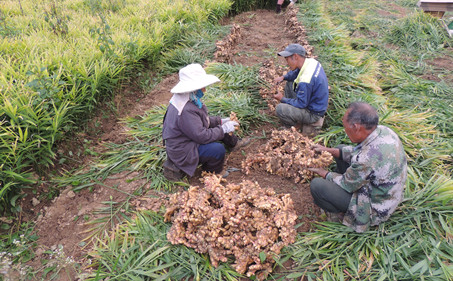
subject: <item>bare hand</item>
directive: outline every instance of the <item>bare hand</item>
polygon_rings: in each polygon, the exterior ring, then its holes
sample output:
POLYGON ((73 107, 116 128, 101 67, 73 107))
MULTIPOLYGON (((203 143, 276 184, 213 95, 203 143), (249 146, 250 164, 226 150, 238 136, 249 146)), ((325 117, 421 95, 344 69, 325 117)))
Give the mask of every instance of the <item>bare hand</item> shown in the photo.
POLYGON ((282 76, 278 77, 277 76, 274 80, 274 83, 278 84, 282 82, 284 79, 284 77, 282 76))
POLYGON ((317 174, 324 178, 325 178, 325 177, 328 172, 328 171, 322 168, 308 168, 306 169, 317 174))
POLYGON ((273 96, 276 100, 281 101, 282 97, 283 99, 283 94, 282 93, 278 93, 273 96))
POLYGON ((311 148, 316 152, 328 151, 326 150, 328 149, 324 146, 317 144, 313 145, 311 148))
POLYGON ((331 148, 323 146, 323 145, 316 144, 310 147, 315 151, 315 152, 320 153, 324 151, 328 152, 329 153, 334 157, 336 158, 340 158, 340 149, 338 148, 331 148))

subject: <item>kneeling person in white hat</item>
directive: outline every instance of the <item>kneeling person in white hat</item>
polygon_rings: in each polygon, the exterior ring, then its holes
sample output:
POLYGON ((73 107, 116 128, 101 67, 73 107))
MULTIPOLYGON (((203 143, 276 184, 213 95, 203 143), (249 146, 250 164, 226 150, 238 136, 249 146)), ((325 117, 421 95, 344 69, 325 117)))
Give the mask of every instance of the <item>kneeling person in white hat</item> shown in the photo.
POLYGON ((190 176, 193 176, 198 165, 201 164, 204 171, 219 173, 222 171, 226 152, 225 146, 231 149, 238 145, 238 137, 229 133, 233 132, 238 123, 227 118, 223 119, 217 116, 209 116, 206 106, 201 101, 207 86, 220 81, 216 76, 207 74, 200 64, 191 64, 179 70, 179 82, 171 91, 173 94, 164 119, 163 128, 163 138, 166 148, 167 156, 167 160, 164 164, 164 175, 171 180, 179 180, 184 176, 180 171, 190 176))

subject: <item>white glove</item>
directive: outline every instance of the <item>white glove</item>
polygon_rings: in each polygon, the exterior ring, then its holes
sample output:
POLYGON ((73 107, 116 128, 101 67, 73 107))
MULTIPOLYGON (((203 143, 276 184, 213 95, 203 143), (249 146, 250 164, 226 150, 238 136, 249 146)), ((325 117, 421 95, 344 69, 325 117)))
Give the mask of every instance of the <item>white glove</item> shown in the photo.
POLYGON ((231 120, 229 119, 231 118, 222 118, 221 120, 221 124, 223 124, 231 120))
POLYGON ((235 126, 236 126, 240 125, 236 122, 234 121, 228 121, 221 125, 221 126, 224 132, 224 133, 228 133, 236 131, 235 130, 235 126))

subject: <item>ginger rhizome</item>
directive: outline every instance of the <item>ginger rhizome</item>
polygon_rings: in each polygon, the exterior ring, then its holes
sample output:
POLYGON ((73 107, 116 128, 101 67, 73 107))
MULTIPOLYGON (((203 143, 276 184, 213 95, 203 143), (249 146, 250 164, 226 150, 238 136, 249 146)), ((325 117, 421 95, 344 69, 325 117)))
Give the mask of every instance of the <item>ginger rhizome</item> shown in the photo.
POLYGON ((256 183, 245 181, 239 184, 221 184, 222 177, 214 175, 208 175, 203 178, 204 187, 192 186, 186 191, 172 195, 165 216, 166 221, 172 221, 172 226, 167 234, 167 239, 173 244, 183 244, 201 253, 208 253, 212 265, 217 267, 220 261, 227 262, 228 257, 234 257, 235 262, 232 266, 237 272, 249 276, 255 275, 258 280, 264 280, 272 270, 275 255, 278 255, 283 247, 295 242, 296 232, 294 227, 297 216, 294 209, 293 202, 289 194, 276 194, 274 190, 269 188, 262 188, 256 183))
POLYGON ((314 144, 312 140, 298 132, 294 127, 288 130, 274 130, 268 142, 261 146, 256 154, 249 154, 246 159, 242 162, 242 167, 247 175, 253 169, 262 169, 272 174, 276 174, 288 178, 293 178, 296 183, 303 181, 308 181, 313 178, 314 174, 306 168, 326 168, 332 163, 333 159, 330 153, 325 151, 321 152, 317 152, 312 149, 314 144))

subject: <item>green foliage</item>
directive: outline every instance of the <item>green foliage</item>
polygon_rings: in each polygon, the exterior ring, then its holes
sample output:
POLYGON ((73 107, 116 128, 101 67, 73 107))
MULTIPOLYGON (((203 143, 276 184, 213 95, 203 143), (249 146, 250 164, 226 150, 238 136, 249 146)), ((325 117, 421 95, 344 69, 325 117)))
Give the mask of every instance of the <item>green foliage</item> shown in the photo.
POLYGON ((90 8, 91 13, 94 15, 100 12, 109 12, 107 11, 113 12, 117 12, 121 11, 121 9, 125 7, 127 1, 123 0, 111 0, 105 1, 89 0, 85 0, 83 1, 86 6, 90 8))
POLYGON ((416 2, 412 0, 396 0, 398 1, 394 1, 399 5, 400 5, 404 7, 409 7, 413 8, 417 7, 417 2, 416 2))
POLYGON ((268 107, 259 94, 259 88, 264 84, 259 78, 257 67, 248 67, 241 65, 232 65, 221 63, 211 63, 206 66, 206 71, 211 74, 216 75, 222 81, 207 90, 206 97, 206 104, 209 110, 210 114, 220 116, 229 116, 231 112, 235 112, 238 117, 241 121, 241 131, 247 132, 252 125, 258 125, 267 122, 273 122, 272 117, 265 114, 259 113, 268 107))
POLYGON ((203 64, 206 58, 202 56, 199 52, 190 48, 185 48, 177 48, 168 51, 164 53, 163 58, 162 64, 161 68, 163 73, 166 74, 177 72, 183 67, 187 65, 192 63, 196 63, 203 64))
POLYGON ((166 74, 178 72, 183 67, 192 63, 198 63, 203 65, 205 61, 212 57, 212 56, 216 50, 215 42, 228 34, 228 26, 224 27, 215 26, 210 24, 205 24, 200 31, 200 27, 194 25, 188 26, 185 32, 181 36, 179 40, 181 43, 166 51, 162 55, 161 60, 158 65, 158 67, 162 74, 166 74))
POLYGON ((206 71, 211 74, 218 76, 221 81, 221 88, 227 90, 245 90, 253 92, 258 93, 260 87, 264 86, 263 81, 260 80, 257 67, 249 67, 237 64, 233 65, 222 63, 211 63, 206 67, 206 71))
POLYGON ((226 264, 222 264, 215 268, 210 264, 207 256, 198 254, 192 249, 179 245, 171 245, 165 237, 170 225, 163 222, 162 215, 147 211, 137 214, 134 220, 129 220, 115 229, 110 235, 99 239, 93 255, 96 259, 94 265, 98 269, 86 280, 103 280, 107 278, 111 280, 184 280, 192 277, 196 280, 236 280, 240 276, 226 264))
POLYGON ((0 36, 5 37, 14 37, 17 33, 15 27, 8 22, 8 18, 7 15, 4 14, 1 8, 0 9, 0 36))
POLYGON ((410 64, 406 64, 396 61, 388 61, 388 70, 382 81, 382 87, 400 101, 398 107, 419 107, 425 109, 431 109, 437 113, 428 119, 435 125, 441 134, 442 138, 449 139, 453 137, 453 122, 446 122, 453 114, 453 108, 449 107, 449 102, 453 93, 453 88, 444 81, 435 81, 422 79, 418 76, 429 70, 420 70, 420 73, 417 73, 417 68, 414 69, 410 64))
POLYGON ((100 13, 99 16, 101 20, 101 22, 100 27, 96 28, 91 28, 90 31, 90 35, 98 41, 97 45, 100 51, 108 57, 110 57, 115 56, 115 55, 113 47, 115 44, 113 40, 112 39, 112 32, 110 27, 106 21, 105 17, 100 13))
POLYGON ((15 2, 5 2, 0 11, 0 104, 0 157, 2 161, 1 176, 0 211, 17 209, 15 203, 21 188, 35 182, 28 173, 33 168, 38 175, 42 169, 52 165, 55 158, 55 143, 65 137, 67 133, 83 126, 97 105, 111 98, 120 81, 133 73, 145 63, 154 69, 161 57, 162 50, 173 50, 181 35, 190 30, 194 33, 206 24, 210 26, 228 13, 231 2, 227 0, 203 1, 175 1, 169 2, 165 0, 128 2, 123 0, 93 1, 60 1, 50 3, 49 8, 30 0, 22 0, 18 6, 15 2))
POLYGON ((32 275, 29 268, 25 267, 25 263, 35 258, 34 249, 37 245, 36 243, 38 236, 33 233, 33 226, 29 223, 23 223, 18 227, 19 231, 16 231, 15 227, 5 231, 5 226, 10 227, 3 220, 2 225, 2 231, 0 235, 0 264, 2 276, 7 278, 18 275, 15 273, 20 272, 20 280, 26 280, 27 275, 32 275))
MULTIPOLYGON (((0 95, 3 99, 0 105, 0 160, 2 164, 0 168, 0 178, 3 182, 0 193, 1 202, 0 207, 0 211, 17 211, 18 207, 16 204, 17 197, 20 193, 22 188, 35 182, 27 171, 32 167, 36 167, 36 172, 40 171, 39 167, 43 167, 51 165, 54 157, 53 146, 56 140, 60 139, 63 132, 63 127, 69 123, 67 112, 70 105, 66 102, 56 102, 52 99, 45 98, 47 93, 44 86, 42 90, 44 98, 40 96, 39 92, 30 92, 26 94, 19 94, 14 97, 7 97, 0 95)), ((37 87, 42 84, 36 82, 37 87)))
POLYGON ((43 67, 39 69, 36 66, 34 70, 28 70, 26 74, 31 81, 24 85, 29 88, 33 92, 38 93, 35 100, 32 101, 32 105, 36 107, 42 104, 44 110, 48 111, 52 111, 52 105, 50 101, 56 106, 59 107, 63 100, 63 94, 65 82, 61 80, 61 73, 55 72, 51 74, 47 67, 43 67))
POLYGON ((433 52, 445 47, 453 46, 452 42, 446 33, 444 28, 439 20, 422 11, 419 12, 395 22, 387 37, 387 41, 404 48, 409 52, 413 52, 417 54, 420 54, 428 52, 433 52))
POLYGON ((453 254, 450 237, 453 230, 452 220, 453 214, 451 207, 453 196, 453 181, 443 176, 435 175, 428 179, 417 177, 414 173, 410 173, 408 186, 404 202, 397 210, 388 221, 363 233, 355 233, 347 227, 338 223, 325 222, 316 224, 316 231, 309 233, 304 233, 293 246, 288 248, 285 254, 297 264, 291 271, 297 272, 312 280, 319 278, 326 280, 344 280, 350 278, 358 280, 433 280, 450 280, 453 276, 453 267, 450 262, 453 258, 453 254))
POLYGON ((45 11, 44 14, 44 19, 49 25, 53 33, 57 35, 66 35, 68 32, 68 24, 67 24, 70 20, 70 16, 61 16, 57 10, 55 3, 52 3, 50 7, 50 11, 45 11))
MULTIPOLYGON (((242 12, 246 12, 252 10, 262 8, 266 8, 270 9, 275 8, 276 2, 277 1, 259 0, 234 0, 231 8, 231 12, 234 14, 238 14, 242 12)), ((290 1, 286 1, 287 4, 290 1)))

